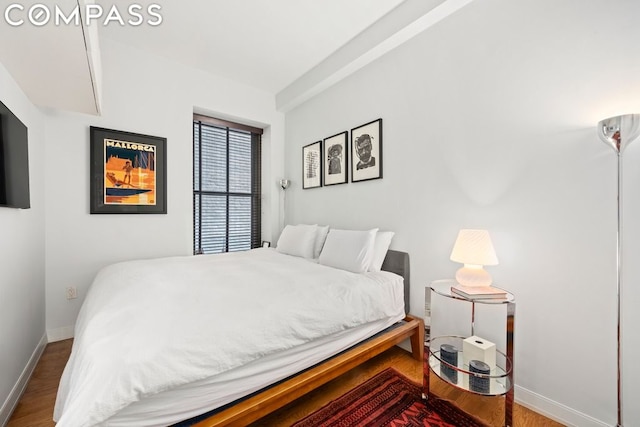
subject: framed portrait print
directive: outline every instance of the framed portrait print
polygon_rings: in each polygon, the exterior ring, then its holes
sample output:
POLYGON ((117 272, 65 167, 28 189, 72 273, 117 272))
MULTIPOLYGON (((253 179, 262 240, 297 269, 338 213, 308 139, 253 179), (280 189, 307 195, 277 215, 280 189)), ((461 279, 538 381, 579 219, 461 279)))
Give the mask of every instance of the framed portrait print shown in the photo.
POLYGON ((303 189, 307 189, 321 187, 322 183, 322 150, 321 148, 322 142, 318 141, 303 147, 303 189))
POLYGON ((166 138, 152 136, 95 127, 90 127, 90 214, 136 214, 140 213, 159 214, 167 214, 166 196, 166 138))
POLYGON ((362 181, 382 178, 382 119, 378 119, 369 123, 360 126, 351 130, 351 166, 352 182, 362 181))
POLYGON ((348 167, 348 132, 346 131, 325 139, 323 143, 323 155, 325 163, 323 182, 324 186, 347 183, 348 179, 347 171, 348 167))

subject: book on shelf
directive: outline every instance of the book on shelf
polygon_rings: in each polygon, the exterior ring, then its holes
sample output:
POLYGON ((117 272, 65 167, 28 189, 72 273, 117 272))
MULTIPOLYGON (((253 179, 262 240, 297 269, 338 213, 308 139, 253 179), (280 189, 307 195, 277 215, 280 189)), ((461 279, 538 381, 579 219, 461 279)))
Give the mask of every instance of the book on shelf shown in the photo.
POLYGON ((458 284, 451 286, 451 292, 453 293, 469 299, 503 299, 507 297, 507 292, 501 289, 489 286, 465 286, 458 284))

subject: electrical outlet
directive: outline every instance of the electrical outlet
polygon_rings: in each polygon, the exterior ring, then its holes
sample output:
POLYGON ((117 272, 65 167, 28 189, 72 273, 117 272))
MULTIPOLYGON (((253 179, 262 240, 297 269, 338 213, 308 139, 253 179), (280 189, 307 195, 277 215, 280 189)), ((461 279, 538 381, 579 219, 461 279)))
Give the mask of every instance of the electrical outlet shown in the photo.
POLYGON ((71 286, 66 288, 66 296, 67 300, 76 299, 77 297, 77 291, 76 287, 71 286))

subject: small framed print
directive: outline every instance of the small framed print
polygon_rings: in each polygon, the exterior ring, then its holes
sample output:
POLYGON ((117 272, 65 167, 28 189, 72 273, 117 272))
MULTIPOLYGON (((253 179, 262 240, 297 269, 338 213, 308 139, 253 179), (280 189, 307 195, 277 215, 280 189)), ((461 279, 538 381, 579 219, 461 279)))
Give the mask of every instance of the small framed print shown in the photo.
POLYGON ((262 241, 262 247, 265 248, 269 248, 271 245, 270 241, 262 241))
POLYGON ((322 183, 322 148, 321 150, 322 141, 318 141, 303 147, 303 189, 307 189, 321 187, 322 183))
POLYGON ((360 126, 351 130, 351 168, 352 182, 363 181, 382 178, 382 119, 378 119, 369 123, 360 126))
POLYGON ((348 179, 347 171, 348 167, 348 151, 347 147, 348 133, 349 132, 345 131, 336 135, 326 138, 323 143, 324 160, 326 163, 324 170, 324 186, 347 183, 348 179))

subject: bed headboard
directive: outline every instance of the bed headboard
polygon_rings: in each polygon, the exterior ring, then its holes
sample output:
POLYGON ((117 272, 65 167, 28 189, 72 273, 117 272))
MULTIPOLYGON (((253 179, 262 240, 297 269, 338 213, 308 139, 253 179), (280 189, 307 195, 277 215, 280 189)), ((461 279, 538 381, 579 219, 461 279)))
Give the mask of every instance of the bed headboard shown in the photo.
POLYGON ((387 271, 400 275, 404 278, 404 295, 405 313, 409 314, 410 306, 410 270, 409 253, 392 250, 388 250, 381 269, 387 271))

